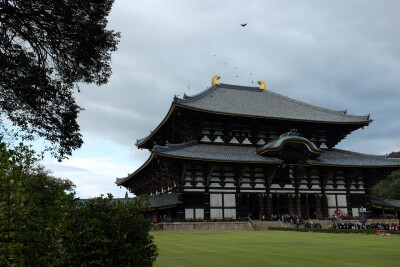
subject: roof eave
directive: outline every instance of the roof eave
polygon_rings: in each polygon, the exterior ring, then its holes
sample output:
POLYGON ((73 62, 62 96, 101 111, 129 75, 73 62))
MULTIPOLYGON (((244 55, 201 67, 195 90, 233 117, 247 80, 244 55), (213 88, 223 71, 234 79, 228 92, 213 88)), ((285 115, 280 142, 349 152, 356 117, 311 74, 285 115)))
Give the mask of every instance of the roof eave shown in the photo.
POLYGON ((156 129, 151 132, 148 136, 142 139, 140 139, 140 143, 138 139, 136 145, 139 148, 144 148, 144 147, 149 140, 155 135, 166 122, 173 113, 175 109, 176 103, 175 105, 175 100, 171 105, 171 106, 167 114, 161 122, 156 128, 156 129))
POLYGON ((343 124, 344 125, 360 125, 360 127, 368 126, 370 122, 374 121, 372 120, 363 121, 343 122, 326 121, 310 120, 305 120, 290 118, 273 117, 254 115, 241 114, 227 113, 217 111, 213 111, 194 107, 188 106, 181 103, 176 103, 175 106, 182 108, 212 114, 240 117, 249 118, 256 118, 274 120, 281 120, 294 121, 310 123, 334 124, 337 125, 343 124))

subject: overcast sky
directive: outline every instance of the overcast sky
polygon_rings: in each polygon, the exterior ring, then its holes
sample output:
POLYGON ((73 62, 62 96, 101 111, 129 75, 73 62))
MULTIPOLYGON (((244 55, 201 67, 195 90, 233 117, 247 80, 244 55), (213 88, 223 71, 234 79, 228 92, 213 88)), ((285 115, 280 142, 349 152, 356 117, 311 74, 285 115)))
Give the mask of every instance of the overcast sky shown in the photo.
POLYGON ((82 92, 76 95, 78 102, 86 110, 80 113, 79 122, 85 143, 71 158, 60 163, 49 157, 45 163, 55 176, 69 178, 77 185, 77 195, 82 198, 93 197, 110 192, 117 197, 124 197, 126 190, 115 185, 115 177, 124 177, 142 165, 150 154, 147 150, 138 150, 135 145, 136 140, 146 136, 158 125, 167 113, 174 95, 193 95, 211 86, 211 78, 215 75, 221 76, 220 82, 248 86, 256 86, 256 80, 265 80, 268 90, 311 104, 335 110, 347 110, 350 115, 370 115, 374 121, 369 126, 348 136, 337 147, 343 149, 372 154, 384 154, 400 150, 400 15, 400 1, 254 1, 142 1, 116 0, 109 21, 109 28, 122 33, 118 51, 113 54, 112 61, 113 74, 108 84, 100 87, 81 85, 82 92))

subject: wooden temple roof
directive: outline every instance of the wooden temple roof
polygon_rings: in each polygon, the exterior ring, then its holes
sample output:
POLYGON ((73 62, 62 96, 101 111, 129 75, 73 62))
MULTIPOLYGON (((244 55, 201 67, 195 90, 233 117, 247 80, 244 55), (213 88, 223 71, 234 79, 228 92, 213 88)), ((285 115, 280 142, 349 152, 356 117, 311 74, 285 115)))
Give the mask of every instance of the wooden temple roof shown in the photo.
MULTIPOLYGON (((267 164, 278 165, 284 163, 281 159, 265 156, 258 154, 255 147, 236 146, 228 145, 202 144, 195 141, 181 144, 169 144, 165 146, 154 146, 150 158, 136 171, 127 177, 116 180, 117 185, 121 185, 135 176, 151 162, 155 156, 160 157, 158 156, 183 160, 192 160, 218 162, 248 163, 255 164, 267 164)), ((377 168, 400 168, 400 161, 386 158, 385 156, 370 155, 358 153, 337 149, 328 150, 322 149, 323 153, 316 159, 309 158, 305 164, 321 166, 346 167, 377 168)))
POLYGON ((336 111, 315 106, 289 98, 273 92, 255 87, 242 86, 225 84, 216 84, 196 95, 192 96, 184 96, 182 99, 175 96, 167 115, 151 134, 141 139, 138 139, 136 145, 141 147, 155 135, 169 119, 177 107, 213 114, 258 118, 272 120, 284 120, 314 123, 341 124, 342 125, 357 125, 357 128, 369 125, 372 121, 369 115, 363 116, 348 115, 346 111, 336 111))
POLYGON ((371 122, 369 115, 365 116, 360 116, 348 115, 346 111, 335 111, 307 104, 281 95, 267 90, 263 90, 256 87, 252 87, 223 84, 218 85, 214 85, 206 90, 194 96, 185 96, 183 99, 175 98, 176 105, 180 106, 214 113, 256 117, 272 119, 280 119, 317 122, 347 124, 363 124, 367 125, 371 122))

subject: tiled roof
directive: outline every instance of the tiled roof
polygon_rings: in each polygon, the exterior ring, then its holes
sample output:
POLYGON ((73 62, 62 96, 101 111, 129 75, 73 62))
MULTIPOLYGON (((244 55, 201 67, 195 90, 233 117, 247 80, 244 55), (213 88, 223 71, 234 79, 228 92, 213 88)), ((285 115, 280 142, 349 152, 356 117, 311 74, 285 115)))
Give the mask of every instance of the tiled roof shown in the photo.
POLYGON ((166 146, 154 146, 153 152, 164 156, 192 159, 218 161, 248 162, 261 163, 278 163, 282 162, 280 159, 271 157, 265 157, 261 156, 256 153, 256 149, 252 147, 234 146, 222 145, 200 144, 195 141, 191 142, 182 144, 170 144, 166 146))
POLYGON ((342 150, 336 149, 331 150, 326 150, 321 156, 316 159, 310 159, 308 162, 312 164, 323 165, 341 166, 370 167, 400 167, 400 161, 392 160, 393 159, 388 159, 384 156, 380 156, 364 154, 342 150))
POLYGON ((391 207, 400 208, 400 200, 389 199, 377 198, 371 198, 371 201, 373 205, 376 205, 386 207, 391 207))
POLYGON ((183 99, 175 98, 174 102, 178 105, 199 110, 223 114, 250 116, 275 119, 282 119, 306 121, 334 123, 356 123, 367 124, 371 121, 368 116, 361 116, 347 115, 345 111, 335 111, 314 106, 274 93, 268 90, 262 90, 257 87, 249 87, 223 84, 215 85, 197 95, 189 97, 185 95, 183 99))
MULTIPOLYGON (((191 142, 178 144, 169 144, 165 146, 154 146, 150 158, 137 170, 132 174, 125 178, 118 178, 116 182, 119 186, 136 175, 153 160, 154 155, 183 159, 205 161, 226 162, 249 163, 280 164, 284 162, 282 160, 274 157, 263 156, 256 153, 256 148, 252 147, 225 145, 215 145, 198 143, 195 141, 191 142)), ((400 161, 386 158, 385 156, 370 155, 347 151, 337 149, 329 150, 322 149, 323 153, 317 159, 310 159, 306 162, 311 165, 331 166, 342 167, 391 167, 400 169, 400 161)))
MULTIPOLYGON (((155 146, 153 149, 153 153, 170 157, 201 160, 220 161, 246 162, 255 163, 279 163, 283 162, 279 158, 262 156, 256 153, 256 147, 250 147, 222 145, 201 144, 194 141, 181 144, 170 144, 166 146, 155 146)), ((331 150, 322 150, 323 152, 319 158, 315 159, 309 159, 308 163, 318 165, 347 166, 362 167, 400 167, 400 161, 388 159, 383 156, 368 155, 359 153, 336 149, 331 150)))
POLYGON ((182 204, 183 203, 179 201, 178 198, 177 194, 173 193, 169 194, 165 194, 153 196, 149 198, 150 204, 150 208, 159 208, 163 207, 172 206, 180 204, 182 204))

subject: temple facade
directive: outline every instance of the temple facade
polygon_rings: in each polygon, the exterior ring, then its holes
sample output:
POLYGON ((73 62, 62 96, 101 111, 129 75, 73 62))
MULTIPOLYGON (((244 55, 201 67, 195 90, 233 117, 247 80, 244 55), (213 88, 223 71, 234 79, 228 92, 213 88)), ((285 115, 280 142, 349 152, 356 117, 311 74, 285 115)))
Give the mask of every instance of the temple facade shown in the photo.
POLYGON ((371 212, 371 187, 392 171, 400 168, 400 162, 380 156, 368 155, 338 149, 334 147, 351 132, 369 125, 372 121, 369 116, 357 116, 348 114, 344 111, 334 111, 303 103, 267 90, 264 83, 260 81, 260 87, 252 87, 222 84, 217 81, 218 77, 214 77, 210 88, 194 96, 174 97, 172 104, 166 116, 151 134, 137 141, 137 147, 151 150, 150 158, 138 169, 127 177, 117 179, 117 185, 124 186, 136 195, 150 194, 157 203, 153 214, 155 222, 160 217, 168 221, 221 220, 237 220, 249 217, 254 219, 269 218, 273 215, 292 214, 300 215, 304 218, 319 218, 328 217, 339 212, 356 217, 361 206, 371 212))

